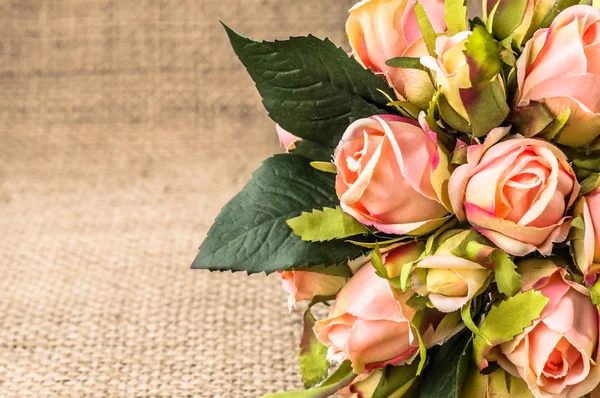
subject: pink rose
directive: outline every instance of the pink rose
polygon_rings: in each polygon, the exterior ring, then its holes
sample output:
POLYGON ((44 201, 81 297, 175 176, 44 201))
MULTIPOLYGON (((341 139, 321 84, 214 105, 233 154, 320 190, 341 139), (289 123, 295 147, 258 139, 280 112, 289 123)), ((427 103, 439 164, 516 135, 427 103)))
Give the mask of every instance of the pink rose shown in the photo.
MULTIPOLYGON (((549 28, 538 30, 527 44, 517 63, 517 77, 519 90, 516 100, 516 110, 529 105, 532 101, 544 104, 555 117, 566 110, 570 110, 570 116, 564 130, 555 138, 559 144, 575 147, 582 147, 592 142, 600 133, 600 68, 596 67, 600 64, 600 11, 591 6, 582 5, 571 7, 560 13, 549 28)), ((531 126, 535 124, 527 117, 525 122, 531 126)), ((540 133, 538 131, 529 131, 528 135, 540 133)))
POLYGON ((328 275, 320 273, 307 271, 282 271, 280 275, 282 286, 289 295, 288 300, 288 307, 290 312, 296 307, 296 303, 303 300, 311 300, 317 296, 334 296, 344 285, 349 278, 338 276, 328 275))
POLYGON ((354 372, 358 374, 391 363, 408 363, 416 356, 418 349, 417 336, 410 323, 416 311, 405 305, 407 297, 392 288, 387 281, 377 275, 373 266, 369 263, 360 269, 340 291, 328 317, 316 323, 315 334, 322 343, 328 346, 332 357, 340 361, 348 359, 352 362, 354 372))
POLYGON ((593 192, 586 196, 579 198, 575 206, 574 216, 582 216, 584 232, 581 239, 575 239, 572 243, 573 245, 574 255, 577 265, 584 275, 586 282, 590 285, 594 284, 600 271, 600 187, 593 192))
POLYGON ((533 289, 540 292, 549 299, 539 319, 510 341, 499 346, 498 364, 513 376, 522 378, 536 397, 556 397, 579 398, 594 390, 600 381, 600 369, 598 363, 599 318, 597 309, 590 300, 589 291, 582 286, 567 279, 567 272, 549 260, 534 259, 523 261, 518 268, 523 271, 524 291, 533 289))
POLYGON ((286 149, 286 151, 288 151, 292 149, 294 143, 300 140, 300 138, 290 133, 284 129, 278 124, 275 125, 279 141, 282 147, 286 149))
POLYGON ((483 144, 468 147, 468 162, 456 169, 450 179, 449 190, 453 209, 460 220, 466 219, 474 228, 509 254, 523 256, 537 250, 546 255, 551 254, 553 243, 565 241, 570 225, 570 217, 564 216, 577 197, 580 187, 566 157, 558 148, 542 140, 516 138, 497 143, 508 132, 508 128, 499 128, 492 130, 483 144))
POLYGON ((448 216, 450 206, 445 187, 449 178, 448 153, 442 146, 438 145, 436 136, 422 120, 422 128, 416 122, 396 116, 384 115, 358 120, 349 126, 335 152, 334 157, 338 172, 336 182, 336 189, 343 209, 365 225, 371 225, 384 232, 392 234, 422 234, 432 231, 444 223, 448 216))
MULTIPOLYGON (((387 60, 397 57, 420 57, 427 54, 427 50, 423 40, 417 21, 414 8, 416 0, 363 0, 355 5, 350 11, 350 15, 346 25, 346 31, 355 57, 362 65, 376 73, 384 74, 390 83, 401 97, 425 109, 434 92, 434 88, 425 72, 416 70, 393 68, 386 65, 387 60)), ((419 2, 424 6, 435 31, 441 33, 447 29, 444 20, 444 0, 423 0, 419 2)))

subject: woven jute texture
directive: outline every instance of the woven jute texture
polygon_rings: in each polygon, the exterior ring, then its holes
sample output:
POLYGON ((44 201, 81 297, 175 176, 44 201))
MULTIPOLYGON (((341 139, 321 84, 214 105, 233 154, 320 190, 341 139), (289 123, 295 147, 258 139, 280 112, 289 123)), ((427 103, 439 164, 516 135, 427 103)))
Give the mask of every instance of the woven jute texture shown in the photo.
POLYGON ((253 84, 230 49, 218 19, 251 36, 268 39, 311 33, 343 43, 343 23, 352 1, 285 0, 0 0, 0 397, 257 397, 265 393, 301 387, 295 360, 301 325, 299 314, 287 315, 285 296, 276 277, 216 274, 188 269, 199 246, 219 209, 243 186, 262 159, 279 150, 272 127, 253 84))

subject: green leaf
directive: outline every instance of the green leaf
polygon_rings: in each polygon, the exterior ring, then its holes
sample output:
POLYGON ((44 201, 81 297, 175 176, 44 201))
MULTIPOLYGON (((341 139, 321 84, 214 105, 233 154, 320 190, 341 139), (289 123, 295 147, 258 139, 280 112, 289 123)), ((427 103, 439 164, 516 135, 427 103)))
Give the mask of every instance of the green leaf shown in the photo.
POLYGON ((380 381, 371 398, 387 398, 393 396, 403 396, 401 395, 392 395, 394 394, 398 394, 398 390, 403 389, 403 390, 409 388, 416 376, 418 364, 415 360, 411 365, 396 366, 387 366, 383 371, 384 373, 380 381))
POLYGON ((468 30, 467 25, 467 7, 464 0, 445 0, 445 10, 444 19, 448 28, 449 35, 454 35, 460 32, 468 30))
POLYGON ((429 53, 432 57, 437 58, 437 55, 435 50, 436 44, 437 35, 429 19, 423 6, 417 1, 414 6, 414 9, 419 27, 421 31, 426 46, 429 53))
POLYGON ((234 50, 250 74, 263 98, 263 102, 272 119, 288 131, 293 131, 295 135, 334 148, 350 123, 357 119, 377 114, 385 113, 386 99, 378 90, 384 91, 393 97, 393 92, 384 79, 377 76, 348 56, 344 50, 337 47, 328 39, 322 40, 313 36, 292 38, 286 41, 258 42, 243 36, 224 26, 234 50))
POLYGON ((591 172, 596 173, 600 173, 600 151, 594 151, 578 150, 570 148, 564 147, 560 147, 577 169, 582 169, 591 172))
POLYGON ((396 57, 386 61, 386 65, 392 67, 397 68, 410 69, 427 70, 420 62, 420 58, 414 57, 396 57))
POLYGON ((335 208, 325 208, 321 211, 316 209, 311 212, 304 212, 299 216, 287 221, 288 226, 292 229, 295 235, 299 236, 302 240, 312 242, 322 242, 345 238, 362 234, 366 234, 369 232, 368 228, 351 216, 343 211, 339 206, 335 208))
POLYGON ((305 139, 295 142, 292 149, 290 149, 290 153, 294 155, 299 155, 311 160, 316 161, 331 161, 333 154, 333 149, 305 139))
POLYGON ((482 25, 477 25, 473 28, 473 32, 468 38, 465 44, 465 54, 469 67, 469 72, 471 79, 471 83, 475 85, 481 82, 488 82, 495 78, 501 70, 502 66, 500 55, 501 50, 501 46, 482 25))
POLYGON ((305 388, 308 389, 313 387, 327 377, 329 368, 329 363, 327 360, 327 352, 328 348, 318 340, 313 330, 316 321, 311 312, 310 306, 305 312, 304 319, 303 333, 300 344, 299 363, 300 370, 305 388))
POLYGON ((490 82, 483 83, 475 87, 460 90, 461 97, 470 120, 469 131, 462 131, 471 133, 475 137, 481 137, 489 133, 492 129, 501 125, 508 115, 510 111, 502 84, 498 78, 490 82))
POLYGON ((308 243, 295 236, 286 223, 288 219, 298 216, 301 212, 324 207, 336 207, 339 203, 335 190, 335 176, 315 170, 310 165, 308 160, 299 156, 280 154, 266 160, 254 174, 250 182, 223 209, 210 230, 193 264, 192 268, 219 271, 245 271, 249 273, 270 273, 291 267, 324 265, 328 266, 342 264, 363 254, 365 250, 342 241, 323 243, 308 243))
POLYGON ((310 163, 311 167, 315 168, 317 170, 329 173, 336 174, 337 174, 337 169, 335 165, 331 162, 314 161, 310 163))
POLYGON ((310 267, 305 265, 297 267, 293 267, 292 270, 297 271, 302 271, 318 273, 326 275, 334 276, 349 277, 347 278, 354 276, 350 268, 347 264, 342 264, 340 265, 326 266, 322 265, 312 266, 310 267))
POLYGON ((472 334, 467 330, 456 335, 440 348, 436 355, 432 358, 425 375, 427 382, 422 385, 420 396, 422 398, 459 398, 466 375, 472 352, 472 334))
POLYGON ((493 251, 491 255, 491 260, 495 265, 495 269, 494 276, 499 292, 508 296, 513 296, 518 293, 522 286, 522 282, 520 276, 516 270, 516 266, 508 254, 498 249, 493 251))
POLYGON ((266 395, 261 398, 325 398, 330 396, 342 388, 351 383, 356 376, 353 372, 350 361, 345 361, 334 374, 333 374, 319 387, 308 390, 284 392, 266 395))
POLYGON ((482 324, 480 325, 473 344, 474 358, 480 369, 485 368, 488 362, 485 358, 492 347, 511 340, 534 322, 540 315, 549 300, 538 291, 530 290, 529 291, 518 294, 497 305, 492 307, 482 324))

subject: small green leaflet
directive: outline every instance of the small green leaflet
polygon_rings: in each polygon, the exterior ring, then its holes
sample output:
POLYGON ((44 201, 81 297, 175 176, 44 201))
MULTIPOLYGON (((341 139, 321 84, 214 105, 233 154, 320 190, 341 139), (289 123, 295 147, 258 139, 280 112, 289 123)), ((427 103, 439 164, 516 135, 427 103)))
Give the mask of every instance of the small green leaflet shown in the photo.
POLYGON ((378 90, 394 95, 392 90, 383 78, 366 69, 327 39, 322 40, 312 36, 291 38, 285 41, 265 42, 255 41, 243 36, 224 26, 234 50, 255 82, 264 104, 272 119, 286 130, 301 138, 313 141, 326 147, 335 147, 346 129, 354 120, 372 115, 386 113, 387 99, 378 90))
POLYGON ((266 160, 243 189, 223 209, 215 221, 201 247, 192 267, 198 269, 207 269, 215 271, 245 271, 249 273, 268 273, 303 266, 330 266, 343 264, 364 254, 367 250, 340 240, 327 243, 306 243, 296 236, 286 223, 289 219, 316 208, 334 207, 340 204, 335 191, 335 175, 318 171, 310 166, 310 161, 304 157, 286 154, 280 154, 266 160))
POLYGON ((413 317, 411 324, 413 326, 418 339, 419 345, 419 353, 420 359, 418 363, 418 366, 416 374, 420 375, 426 363, 427 357, 427 349, 422 336, 421 331, 421 325, 424 315, 424 311, 417 311, 413 317))
POLYGON ((600 312, 600 279, 599 279, 589 288, 591 296, 591 299, 594 305, 596 305, 600 312))
POLYGON ((335 165, 331 162, 314 161, 310 163, 312 167, 320 171, 326 172, 334 174, 337 174, 337 169, 335 165))
POLYGON ((445 0, 445 10, 444 19, 448 28, 448 32, 450 35, 454 35, 460 32, 467 30, 467 7, 464 0, 445 0))
POLYGON ((496 283, 500 292, 510 297, 515 295, 522 288, 522 282, 520 276, 516 270, 516 266, 508 254, 498 249, 492 252, 490 256, 492 261, 495 265, 495 270, 494 275, 496 283))
POLYGON ((538 291, 530 290, 529 291, 518 294, 502 302, 496 306, 493 306, 479 328, 473 343, 473 351, 474 358, 480 369, 484 368, 488 365, 486 357, 492 347, 511 340, 534 322, 540 315, 549 300, 538 291))
POLYGON ((423 6, 417 1, 414 6, 414 10, 416 15, 417 21, 428 51, 431 56, 437 58, 436 49, 435 51, 437 35, 429 19, 423 6))
POLYGON ((302 377, 305 388, 310 389, 327 377, 329 366, 327 359, 327 347, 320 342, 315 335, 313 328, 317 322, 311 312, 310 306, 305 312, 304 317, 304 328, 300 346, 299 361, 300 373, 302 377))
POLYGON ((319 387, 308 390, 284 392, 266 395, 261 398, 325 398, 330 396, 350 383, 357 376, 353 373, 350 361, 345 361, 334 374, 333 374, 319 387))
POLYGON ((397 68, 410 69, 427 70, 420 62, 420 58, 412 57, 396 57, 386 61, 386 65, 392 67, 397 68))
POLYGON ((322 210, 314 210, 311 212, 304 212, 299 216, 293 219, 287 220, 287 224, 293 231, 295 235, 299 236, 302 240, 312 242, 324 242, 336 239, 343 239, 352 236, 369 233, 368 229, 358 221, 343 211, 339 206, 335 208, 325 208, 322 210))
POLYGON ((455 336, 442 346, 433 357, 427 368, 427 372, 424 376, 428 382, 423 383, 420 393, 420 398, 459 398, 471 357, 472 351, 472 335, 467 329, 455 336))

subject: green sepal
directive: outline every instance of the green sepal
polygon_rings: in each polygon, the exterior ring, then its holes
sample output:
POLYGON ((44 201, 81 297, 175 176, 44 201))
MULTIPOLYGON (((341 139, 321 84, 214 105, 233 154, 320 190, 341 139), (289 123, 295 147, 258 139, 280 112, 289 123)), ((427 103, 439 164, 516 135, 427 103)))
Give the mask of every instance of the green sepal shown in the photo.
POLYGON ((337 169, 336 165, 331 162, 313 161, 309 164, 317 170, 329 173, 336 174, 337 174, 337 169))
POLYGON ((345 361, 321 386, 308 390, 294 391, 269 394, 262 397, 263 398, 325 398, 331 396, 342 388, 350 384, 357 375, 353 373, 350 361, 345 361))
POLYGON ((539 28, 548 28, 559 14, 567 8, 575 5, 579 4, 579 0, 556 0, 552 2, 552 6, 549 11, 549 12, 543 20, 539 28))
POLYGON ((510 36, 521 24, 525 15, 528 1, 526 0, 513 0, 510 2, 497 1, 497 10, 494 15, 492 29, 493 33, 498 39, 502 40, 510 36))
POLYGON ((379 276, 386 279, 390 279, 389 278, 382 256, 379 246, 375 246, 375 247, 371 254, 371 263, 375 270, 378 275, 379 276))
POLYGON ((567 109, 562 112, 547 126, 537 135, 541 138, 551 141, 558 137, 564 128, 568 121, 571 113, 571 109, 567 109))
POLYGON ((427 359, 427 349, 422 336, 421 329, 421 325, 424 315, 424 311, 417 311, 414 315, 412 321, 411 319, 411 324, 413 327, 417 336, 419 344, 419 354, 420 360, 419 360, 416 374, 420 375, 426 363, 427 359))
POLYGON ((598 309, 600 312, 600 279, 598 279, 589 289, 591 297, 592 302, 598 309))
POLYGON ((371 398, 403 397, 402 393, 410 388, 417 375, 418 364, 415 360, 412 364, 399 366, 388 366, 382 370, 383 374, 371 398))
POLYGON ((201 247, 192 267, 198 269, 206 269, 214 271, 245 271, 249 273, 270 273, 280 270, 303 266, 330 266, 343 264, 364 254, 366 250, 340 240, 326 243, 313 243, 305 242, 293 234, 286 221, 299 215, 303 212, 319 208, 339 206, 339 200, 335 192, 335 176, 315 170, 310 165, 309 160, 304 157, 286 154, 279 154, 265 160, 262 166, 256 171, 248 183, 223 209, 215 221, 201 247))
POLYGON ((346 129, 354 120, 372 115, 386 113, 386 99, 379 90, 393 96, 393 91, 383 78, 364 68, 328 39, 322 40, 310 35, 306 37, 294 37, 284 41, 266 42, 258 42, 237 33, 223 24, 233 48, 253 79, 263 99, 263 103, 273 120, 286 130, 301 138, 310 140, 329 147, 335 147, 346 129))
POLYGON ((490 350, 495 346, 509 341, 522 332, 527 327, 531 325, 540 315, 549 300, 538 291, 530 290, 526 292, 519 293, 492 307, 484 320, 479 327, 473 345, 473 356, 480 369, 485 368, 488 364, 486 357, 490 350))
POLYGON ((416 57, 396 57, 386 61, 386 65, 395 68, 410 69, 427 70, 420 62, 420 58, 416 57))
POLYGON ((316 323, 315 319, 311 312, 312 302, 303 315, 303 332, 300 345, 299 362, 300 373, 302 377, 304 386, 307 389, 312 388, 327 377, 329 368, 329 363, 327 359, 327 354, 328 348, 318 340, 313 330, 316 323))
POLYGON ((468 30, 467 23, 467 5, 465 4, 465 0, 445 0, 445 8, 444 19, 448 28, 448 32, 450 35, 454 35, 460 32, 468 30))
POLYGON ((528 105, 516 107, 510 114, 507 121, 509 123, 513 126, 512 132, 520 134, 526 137, 532 137, 537 135, 553 123, 556 117, 552 113, 543 103, 532 101, 528 105))
POLYGON ((472 353, 472 335, 467 329, 453 337, 441 347, 433 357, 428 365, 427 372, 424 376, 426 382, 422 385, 420 393, 420 398, 459 398, 470 361, 472 353))
POLYGON ((421 311, 426 309, 430 307, 431 303, 428 297, 426 296, 421 296, 415 293, 407 300, 406 304, 410 307, 418 311, 421 311))
POLYGON ((435 51, 437 35, 429 19, 423 6, 417 1, 414 6, 414 10, 420 30, 428 51, 431 56, 437 59, 436 49, 435 51))
POLYGON ((299 216, 286 221, 287 225, 292 229, 294 233, 304 241, 313 242, 324 242, 339 239, 344 239, 353 236, 365 234, 369 233, 369 229, 351 216, 343 211, 339 206, 335 208, 325 208, 322 210, 315 209, 310 212, 304 212, 299 216))

